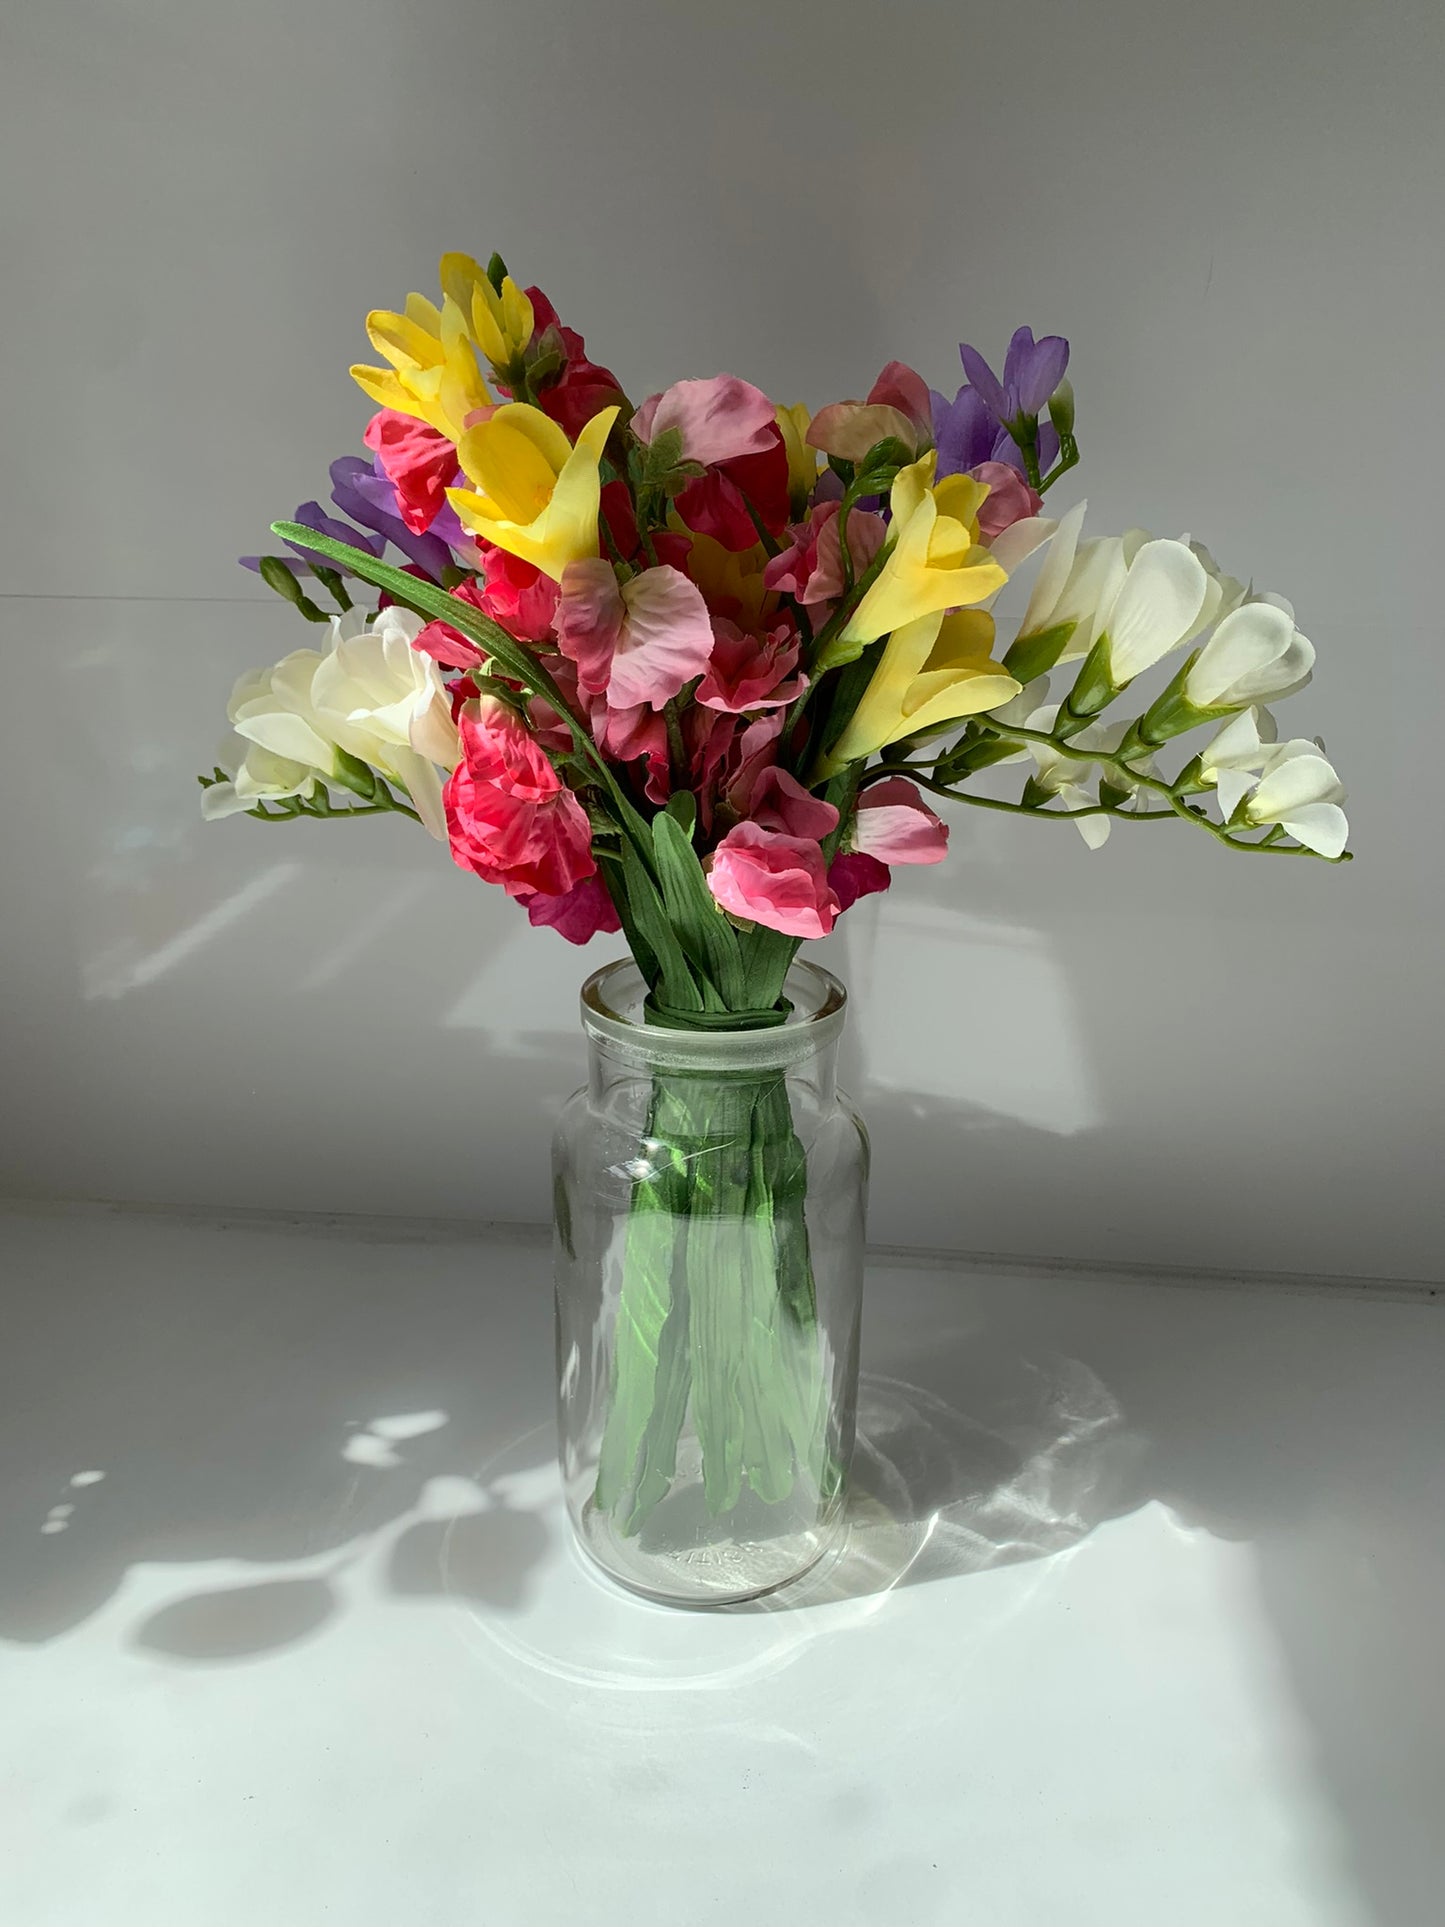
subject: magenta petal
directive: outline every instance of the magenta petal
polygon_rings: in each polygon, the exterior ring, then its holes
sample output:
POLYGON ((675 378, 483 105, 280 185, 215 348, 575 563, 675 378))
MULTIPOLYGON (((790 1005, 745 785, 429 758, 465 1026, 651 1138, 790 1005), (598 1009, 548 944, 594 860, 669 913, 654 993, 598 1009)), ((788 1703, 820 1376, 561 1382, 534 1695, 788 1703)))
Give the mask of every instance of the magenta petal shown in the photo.
POLYGON ((837 854, 829 868, 827 879, 839 902, 840 914, 866 895, 887 891, 891 883, 891 873, 887 865, 871 855, 856 851, 837 854))
POLYGON ((563 573, 555 620, 558 649, 577 665, 579 686, 591 694, 607 690, 614 656, 623 628, 624 604, 611 563, 600 557, 571 562, 563 573))
POLYGON ((584 944, 597 934, 617 932, 621 926, 616 910, 600 876, 594 874, 561 895, 551 896, 536 894, 524 900, 529 920, 535 926, 553 927, 568 941, 577 945, 584 944))
POLYGON ((646 570, 627 583, 621 591, 624 614, 605 689, 610 707, 632 708, 645 703, 657 711, 706 669, 715 643, 708 608, 698 587, 674 567, 662 565, 646 570))

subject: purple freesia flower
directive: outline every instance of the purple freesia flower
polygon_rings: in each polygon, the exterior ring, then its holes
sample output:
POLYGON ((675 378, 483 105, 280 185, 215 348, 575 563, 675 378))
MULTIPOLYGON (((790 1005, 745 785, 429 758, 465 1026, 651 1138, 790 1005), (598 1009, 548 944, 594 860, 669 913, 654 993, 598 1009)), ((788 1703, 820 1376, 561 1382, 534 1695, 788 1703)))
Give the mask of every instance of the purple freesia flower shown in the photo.
POLYGON ((969 344, 960 344, 960 355, 969 383, 977 391, 997 425, 1014 429, 1036 420, 1065 375, 1069 357, 1069 344, 1063 337, 1047 336, 1035 341, 1031 328, 1023 327, 1014 332, 1007 353, 1001 382, 983 356, 969 344))
POLYGON ((433 533, 415 534, 407 528, 397 511, 395 485, 371 462, 358 456, 343 456, 331 464, 332 500, 348 517, 387 540, 437 583, 454 559, 446 543, 433 533))
MULTIPOLYGON (((937 479, 973 470, 987 461, 1005 462, 1022 474, 1026 473, 1023 457, 1007 428, 1001 427, 980 390, 965 383, 951 402, 939 391, 931 391, 934 439, 937 449, 937 479)), ((1051 423, 1045 422, 1039 426, 1038 455, 1041 470, 1047 472, 1059 455, 1059 438, 1051 423)))

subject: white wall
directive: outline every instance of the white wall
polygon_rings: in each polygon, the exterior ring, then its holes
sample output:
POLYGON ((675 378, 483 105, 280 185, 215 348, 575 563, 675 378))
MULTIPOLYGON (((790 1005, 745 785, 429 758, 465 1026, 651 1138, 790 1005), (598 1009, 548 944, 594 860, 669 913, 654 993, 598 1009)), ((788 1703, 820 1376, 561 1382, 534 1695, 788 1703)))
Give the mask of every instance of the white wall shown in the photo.
POLYGON ((155 0, 49 9, 32 0, 8 27, 3 85, 6 420, 1 506, 8 1180, 13 1190, 173 1202, 541 1217, 546 1118, 578 1075, 573 990, 602 951, 573 952, 403 825, 201 826, 192 774, 209 760, 232 676, 300 641, 291 616, 232 565, 358 441, 368 410, 347 379, 366 309, 430 286, 443 248, 501 249, 522 278, 538 280, 637 396, 682 374, 734 369, 786 400, 856 394, 894 354, 952 385, 960 335, 997 351, 1018 321, 1071 336, 1092 525, 1202 534, 1229 568, 1290 594, 1322 657, 1316 685, 1289 708, 1295 732, 1322 731, 1351 782, 1356 864, 1250 863, 1170 825, 1139 825, 1091 857, 1069 829, 956 812, 953 860, 847 918, 832 957, 856 990, 853 1081, 875 1128, 877 1237, 998 1252, 1435 1278, 1441 1275, 1439 608, 1444 17, 1432 0, 1359 7, 1346 0, 1094 0, 1088 5, 838 0, 529 0, 257 0, 243 9, 155 0))

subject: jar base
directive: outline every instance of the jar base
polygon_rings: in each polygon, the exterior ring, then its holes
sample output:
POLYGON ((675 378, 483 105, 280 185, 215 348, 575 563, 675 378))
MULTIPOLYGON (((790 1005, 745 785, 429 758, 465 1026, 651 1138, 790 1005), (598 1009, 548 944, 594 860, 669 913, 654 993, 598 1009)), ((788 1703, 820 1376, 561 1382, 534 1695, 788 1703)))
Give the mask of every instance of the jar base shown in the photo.
POLYGON ((647 1543, 647 1535, 623 1536, 590 1499, 572 1525, 579 1545, 590 1561, 626 1590, 659 1604, 699 1608, 737 1605, 766 1596, 802 1577, 836 1544, 844 1522, 841 1498, 832 1514, 802 1529, 762 1538, 710 1537, 705 1543, 685 1544, 647 1543))

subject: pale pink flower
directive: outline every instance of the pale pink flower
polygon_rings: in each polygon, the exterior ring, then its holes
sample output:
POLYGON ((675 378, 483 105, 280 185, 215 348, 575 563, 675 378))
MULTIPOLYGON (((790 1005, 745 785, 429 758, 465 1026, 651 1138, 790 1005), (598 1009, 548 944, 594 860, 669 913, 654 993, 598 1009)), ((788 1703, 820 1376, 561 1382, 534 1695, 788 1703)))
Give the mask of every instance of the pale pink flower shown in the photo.
POLYGON ((1038 515, 1042 507, 1042 498, 1015 468, 1006 462, 986 461, 970 471, 973 478, 988 485, 989 493, 978 510, 980 539, 985 545, 1015 523, 1038 515))
POLYGON ((742 456, 764 453, 778 442, 774 405, 758 388, 734 376, 720 375, 705 379, 681 381, 644 401, 631 418, 632 431, 640 441, 649 444, 667 430, 679 429, 682 441, 681 458, 707 467, 742 456))
POLYGON ((942 861, 947 852, 949 829, 925 802, 915 784, 899 775, 865 789, 859 799, 851 837, 852 850, 888 864, 930 864, 942 861))
POLYGON ((646 570, 620 585, 611 563, 600 557, 570 562, 563 575, 556 615, 557 647, 577 665, 579 687, 589 694, 604 694, 611 709, 631 709, 644 704, 658 711, 707 665, 715 644, 709 614, 700 590, 677 569, 665 564, 646 570))

